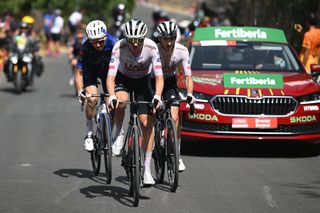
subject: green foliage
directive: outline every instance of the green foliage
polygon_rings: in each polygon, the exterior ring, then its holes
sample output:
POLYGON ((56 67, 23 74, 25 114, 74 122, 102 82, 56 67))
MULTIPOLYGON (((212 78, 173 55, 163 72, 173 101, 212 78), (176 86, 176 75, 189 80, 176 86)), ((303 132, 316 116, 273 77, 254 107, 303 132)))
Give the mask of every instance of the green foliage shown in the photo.
POLYGON ((108 0, 0 0, 0 14, 9 11, 13 13, 18 19, 27 14, 31 14, 35 11, 39 11, 43 13, 54 9, 58 8, 62 10, 62 15, 66 20, 69 15, 74 11, 78 9, 85 9, 85 13, 84 20, 88 22, 89 21, 95 18, 99 18, 105 21, 110 16, 113 6, 117 3, 121 3, 126 4, 127 12, 131 13, 134 8, 135 0, 116 0, 112 1, 108 0))
POLYGON ((237 25, 254 26, 274 27, 283 29, 289 42, 299 51, 301 46, 301 42, 303 38, 303 33, 299 33, 294 30, 294 24, 298 23, 302 25, 305 31, 309 28, 306 24, 306 19, 310 13, 318 14, 318 18, 320 18, 319 9, 320 11, 320 0, 270 0, 266 1, 250 0, 243 1, 238 1, 232 1, 231 8, 231 21, 237 25))

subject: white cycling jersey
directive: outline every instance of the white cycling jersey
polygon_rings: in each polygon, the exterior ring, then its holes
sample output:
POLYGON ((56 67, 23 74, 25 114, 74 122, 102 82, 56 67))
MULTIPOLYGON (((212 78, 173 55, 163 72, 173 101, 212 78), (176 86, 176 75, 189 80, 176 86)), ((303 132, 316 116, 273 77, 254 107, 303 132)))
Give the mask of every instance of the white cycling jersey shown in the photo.
POLYGON ((149 38, 145 38, 142 51, 140 55, 136 57, 131 54, 129 47, 127 43, 126 39, 122 39, 116 43, 114 47, 113 47, 111 59, 109 64, 109 68, 108 75, 112 76, 116 76, 117 72, 118 71, 127 77, 131 78, 136 79, 146 76, 152 72, 154 75, 159 76, 163 75, 162 70, 161 62, 157 45, 149 38))
POLYGON ((184 74, 184 75, 189 76, 191 75, 191 70, 189 52, 187 48, 181 44, 177 43, 175 43, 174 50, 173 48, 172 54, 169 55, 168 53, 163 50, 160 43, 157 43, 159 49, 162 66, 162 67, 164 78, 168 78, 174 76, 178 65, 181 63, 183 68, 184 74))

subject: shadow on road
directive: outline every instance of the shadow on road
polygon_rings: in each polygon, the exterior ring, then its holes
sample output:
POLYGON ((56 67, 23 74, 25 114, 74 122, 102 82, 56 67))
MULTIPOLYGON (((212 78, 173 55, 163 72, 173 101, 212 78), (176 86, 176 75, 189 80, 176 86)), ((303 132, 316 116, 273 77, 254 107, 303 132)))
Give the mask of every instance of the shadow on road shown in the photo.
POLYGON ((92 171, 88 170, 80 169, 61 169, 59 170, 53 172, 53 173, 61 177, 66 178, 72 177, 83 178, 89 179, 95 182, 102 184, 106 184, 106 180, 103 176, 105 175, 103 174, 101 174, 97 176, 94 175, 92 171))
POLYGON ((19 94, 17 93, 15 88, 12 86, 10 87, 8 87, 0 88, 0 92, 9 93, 16 95, 22 95, 24 93, 32 93, 38 90, 35 88, 29 87, 24 91, 19 94))
POLYGON ((287 184, 283 184, 280 186, 290 188, 290 190, 294 189, 298 195, 299 194, 302 195, 306 198, 308 198, 318 200, 320 199, 320 181, 314 181, 310 182, 288 182, 287 184))
MULTIPOLYGON (((95 198, 100 196, 107 197, 111 197, 118 201, 120 203, 126 206, 133 206, 133 200, 132 196, 129 195, 129 190, 121 187, 108 185, 99 185, 97 186, 91 186, 79 189, 81 190, 79 191, 87 197, 85 198, 95 198)), ((140 199, 143 200, 147 200, 151 198, 141 195, 140 194, 140 199)))
MULTIPOLYGON (((129 190, 127 177, 123 176, 116 177, 115 180, 116 181, 125 185, 126 185, 126 188, 118 187, 119 186, 106 185, 106 180, 104 174, 100 174, 99 176, 95 176, 92 171, 88 170, 80 169, 61 169, 53 172, 53 173, 63 178, 68 178, 72 177, 83 178, 89 179, 101 185, 91 186, 85 187, 80 189, 80 192, 86 196, 86 198, 94 198, 104 196, 112 197, 120 203, 127 206, 133 206, 133 198, 129 194, 129 190)), ((146 200, 151 198, 141 195, 140 194, 140 199, 146 200)))
POLYGON ((243 141, 239 140, 229 141, 226 140, 222 142, 220 141, 214 141, 203 141, 199 142, 191 141, 183 141, 181 147, 181 154, 186 155, 194 156, 198 156, 215 157, 215 156, 222 157, 268 157, 272 158, 276 157, 283 158, 288 158, 311 157, 318 156, 320 153, 320 144, 299 144, 296 142, 277 142, 255 141, 243 141))

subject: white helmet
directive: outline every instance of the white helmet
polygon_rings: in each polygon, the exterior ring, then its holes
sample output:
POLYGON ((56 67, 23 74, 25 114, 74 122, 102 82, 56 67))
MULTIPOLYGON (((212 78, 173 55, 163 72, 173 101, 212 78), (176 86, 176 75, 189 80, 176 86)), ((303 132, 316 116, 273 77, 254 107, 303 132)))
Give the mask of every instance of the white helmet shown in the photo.
POLYGON ((89 40, 100 39, 104 38, 105 37, 107 33, 107 28, 103 21, 98 20, 94 20, 90 22, 89 23, 86 28, 86 32, 89 39, 89 40))
POLYGON ((178 28, 176 24, 170 21, 166 21, 161 23, 160 23, 157 28, 157 31, 160 37, 170 37, 177 36, 177 30, 178 28))
POLYGON ((132 19, 124 24, 123 29, 124 36, 127 38, 145 38, 145 37, 147 33, 147 27, 145 23, 143 21, 135 19, 132 19))

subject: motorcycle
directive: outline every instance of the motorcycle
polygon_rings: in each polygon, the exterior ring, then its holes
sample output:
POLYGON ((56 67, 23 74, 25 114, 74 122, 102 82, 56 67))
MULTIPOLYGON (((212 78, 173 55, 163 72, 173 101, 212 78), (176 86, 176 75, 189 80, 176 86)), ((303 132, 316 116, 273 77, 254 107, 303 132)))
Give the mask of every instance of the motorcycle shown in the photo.
POLYGON ((111 34, 118 38, 119 40, 123 38, 124 37, 122 31, 122 25, 124 24, 125 20, 125 19, 124 15, 120 14, 121 15, 117 15, 114 19, 114 22, 112 26, 111 26, 109 30, 111 34))
POLYGON ((33 85, 33 65, 34 57, 33 53, 38 50, 37 49, 36 45, 29 40, 27 36, 21 35, 16 36, 10 52, 9 59, 9 73, 10 79, 13 83, 16 91, 19 95, 23 91, 25 91, 28 86, 33 85))

